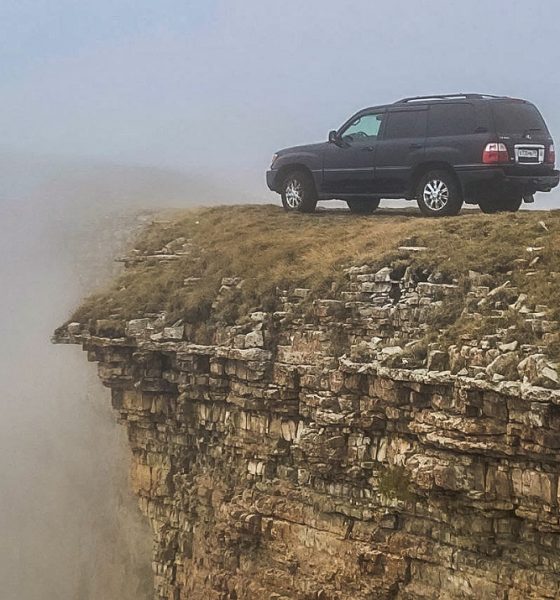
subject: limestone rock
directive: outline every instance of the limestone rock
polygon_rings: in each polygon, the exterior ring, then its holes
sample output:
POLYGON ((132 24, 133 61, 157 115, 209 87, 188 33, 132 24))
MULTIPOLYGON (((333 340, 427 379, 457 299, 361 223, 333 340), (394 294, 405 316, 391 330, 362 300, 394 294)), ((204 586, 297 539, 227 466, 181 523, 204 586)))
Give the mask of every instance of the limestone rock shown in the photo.
MULTIPOLYGON (((142 510, 153 528, 155 597, 159 600, 241 599, 246 600, 331 600, 560 598, 560 451, 560 388, 557 370, 544 353, 545 340, 557 340, 558 326, 545 306, 533 306, 509 284, 490 289, 491 276, 473 273, 463 316, 495 327, 481 336, 475 327, 446 349, 439 338, 428 346, 427 364, 422 361, 434 314, 458 289, 443 272, 434 274, 411 263, 380 269, 369 264, 345 268, 346 285, 308 303, 310 289, 279 290, 275 313, 255 309, 232 325, 216 325, 207 345, 190 344, 195 327, 178 321, 170 328, 161 314, 125 322, 111 316, 92 326, 73 322, 59 338, 82 343, 105 386, 111 390, 113 408, 127 431, 132 451, 131 481, 142 510), (518 330, 503 325, 508 310, 531 325, 536 340, 508 342, 518 330)), ((222 279, 223 299, 244 283, 239 277, 222 279)), ((163 250, 182 253, 187 242, 178 239, 163 250)))
POLYGON ((399 346, 387 346, 382 348, 381 352, 383 355, 390 356, 398 356, 403 354, 403 348, 399 346))
POLYGON ((433 350, 428 353, 427 366, 428 370, 435 371, 444 371, 447 361, 447 355, 445 352, 438 350, 433 350))
POLYGON ((548 388, 556 388, 560 387, 560 378, 557 367, 548 361, 545 355, 539 354, 535 354, 528 357, 519 363, 518 368, 519 375, 524 379, 522 380, 533 385, 548 388))
POLYGON ((74 336, 79 334, 82 328, 81 324, 76 322, 71 322, 73 323, 69 323, 66 327, 66 329, 69 335, 74 336))
POLYGON ((255 330, 245 335, 245 341, 244 348, 254 348, 258 347, 260 348, 264 346, 264 339, 262 330, 255 330))
POLYGON ((451 373, 455 374, 462 370, 465 366, 466 360, 460 350, 456 345, 451 345, 448 350, 448 354, 450 366, 451 373))
POLYGON ((177 325, 179 326, 166 327, 163 329, 162 336, 163 339, 172 340, 179 340, 183 339, 184 335, 184 325, 177 325))
MULTIPOLYGON (((515 351, 511 351, 504 354, 500 354, 486 367, 486 371, 490 377, 491 376, 498 375, 505 379, 514 380, 518 378, 518 373, 517 369, 519 362, 519 356, 515 351)), ((514 350, 517 346, 513 346, 514 350)))
POLYGON ((151 320, 147 318, 143 318, 141 319, 134 319, 127 322, 125 330, 126 335, 132 337, 137 336, 141 336, 147 333, 149 328, 151 324, 151 320))
POLYGON ((499 345, 499 350, 502 352, 506 353, 513 352, 518 348, 519 344, 519 342, 515 340, 515 341, 510 342, 508 343, 504 343, 499 345))
POLYGON ((389 282, 391 281, 391 277, 392 269, 389 267, 384 267, 375 273, 374 280, 376 282, 389 282))

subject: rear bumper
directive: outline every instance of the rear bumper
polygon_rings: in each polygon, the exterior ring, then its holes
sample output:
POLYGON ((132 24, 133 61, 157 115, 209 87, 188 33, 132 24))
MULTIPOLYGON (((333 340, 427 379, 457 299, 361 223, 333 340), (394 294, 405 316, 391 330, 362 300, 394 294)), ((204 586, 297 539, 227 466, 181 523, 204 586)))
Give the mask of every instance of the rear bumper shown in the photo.
POLYGON ((536 191, 549 191, 559 185, 560 177, 559 171, 555 171, 555 175, 531 176, 510 176, 506 175, 504 178, 504 184, 509 186, 536 191))
POLYGON ((475 200, 500 192, 521 195, 530 195, 536 192, 547 192, 559 185, 560 177, 560 171, 552 171, 546 174, 520 175, 512 175, 505 172, 503 168, 494 167, 490 168, 481 168, 458 170, 457 174, 461 183, 466 201, 471 198, 475 200))

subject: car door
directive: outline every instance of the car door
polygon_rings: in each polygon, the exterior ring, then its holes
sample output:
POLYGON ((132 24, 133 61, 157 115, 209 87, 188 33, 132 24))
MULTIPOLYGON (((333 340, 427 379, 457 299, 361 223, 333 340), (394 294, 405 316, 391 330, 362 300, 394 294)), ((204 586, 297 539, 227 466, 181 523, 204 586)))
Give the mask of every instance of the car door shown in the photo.
POLYGON ((408 188, 412 171, 424 158, 425 150, 428 114, 427 106, 417 106, 413 107, 401 107, 389 108, 384 121, 375 156, 375 188, 376 192, 393 196, 400 196, 405 194, 408 188))
POLYGON ((328 143, 323 158, 323 182, 322 191, 328 195, 355 195, 370 194, 374 187, 374 160, 377 141, 383 118, 384 112, 378 110, 360 113, 352 118, 338 131, 337 142, 328 143))

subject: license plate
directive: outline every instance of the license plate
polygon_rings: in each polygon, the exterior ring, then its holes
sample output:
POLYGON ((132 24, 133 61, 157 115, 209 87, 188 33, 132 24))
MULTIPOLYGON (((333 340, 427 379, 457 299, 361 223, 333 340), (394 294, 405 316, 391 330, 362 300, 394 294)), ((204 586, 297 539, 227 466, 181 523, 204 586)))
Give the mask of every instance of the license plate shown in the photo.
POLYGON ((518 154, 519 158, 523 158, 538 159, 538 150, 534 149, 518 149, 518 154))

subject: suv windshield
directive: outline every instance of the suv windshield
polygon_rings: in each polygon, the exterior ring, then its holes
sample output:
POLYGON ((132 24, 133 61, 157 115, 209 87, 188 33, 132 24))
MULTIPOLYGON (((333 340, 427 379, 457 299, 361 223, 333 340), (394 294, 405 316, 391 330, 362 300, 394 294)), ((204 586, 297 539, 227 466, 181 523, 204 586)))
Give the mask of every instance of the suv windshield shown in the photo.
POLYGON ((497 132, 503 134, 514 134, 523 135, 532 132, 540 132, 547 133, 547 129, 543 119, 539 112, 534 105, 528 103, 516 102, 505 102, 494 105, 493 109, 497 132))

